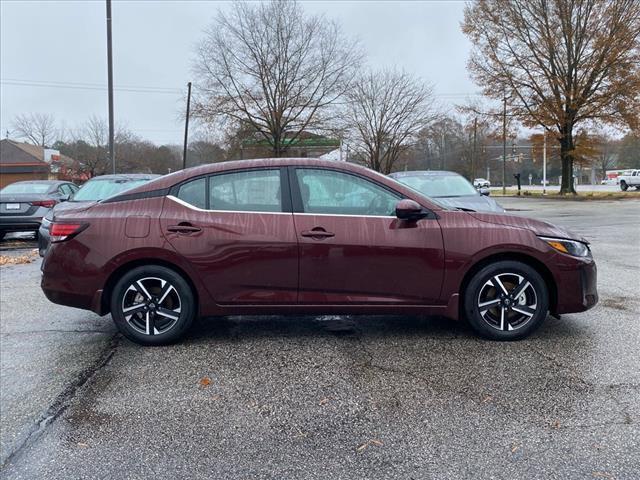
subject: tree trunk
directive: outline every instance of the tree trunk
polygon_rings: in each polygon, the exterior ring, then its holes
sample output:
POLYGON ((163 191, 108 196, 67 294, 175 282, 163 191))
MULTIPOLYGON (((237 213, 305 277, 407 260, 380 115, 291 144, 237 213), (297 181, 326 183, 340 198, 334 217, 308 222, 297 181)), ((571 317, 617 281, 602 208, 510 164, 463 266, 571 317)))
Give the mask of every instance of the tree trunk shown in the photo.
POLYGON ((571 194, 576 194, 573 179, 574 144, 572 134, 572 126, 566 126, 561 133, 560 145, 561 149, 562 177, 561 182, 560 195, 571 194))

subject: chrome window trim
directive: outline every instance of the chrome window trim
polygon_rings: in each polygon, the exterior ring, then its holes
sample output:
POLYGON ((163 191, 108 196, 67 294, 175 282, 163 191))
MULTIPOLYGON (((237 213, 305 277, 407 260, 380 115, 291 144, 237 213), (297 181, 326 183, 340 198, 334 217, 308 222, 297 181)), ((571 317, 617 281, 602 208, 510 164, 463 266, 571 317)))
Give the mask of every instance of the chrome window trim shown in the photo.
POLYGON ((304 212, 294 212, 294 215, 313 216, 318 216, 341 217, 347 217, 370 218, 388 218, 397 219, 397 216, 369 215, 343 214, 314 213, 304 212))
POLYGON ((213 213, 225 213, 262 214, 285 215, 291 215, 291 212, 283 212, 261 211, 254 211, 232 210, 220 210, 202 209, 191 204, 187 202, 172 195, 167 195, 166 198, 171 200, 183 206, 191 209, 195 211, 213 213))

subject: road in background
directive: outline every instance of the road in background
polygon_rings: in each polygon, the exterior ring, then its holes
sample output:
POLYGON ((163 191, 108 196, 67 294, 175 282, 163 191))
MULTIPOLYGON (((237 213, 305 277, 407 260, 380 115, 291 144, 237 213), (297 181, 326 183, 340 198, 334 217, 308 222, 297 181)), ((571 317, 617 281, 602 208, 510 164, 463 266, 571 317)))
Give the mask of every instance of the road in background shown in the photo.
MULTIPOLYGON (((621 192, 619 185, 604 185, 596 184, 598 185, 585 184, 583 185, 576 185, 576 192, 621 192)), ((544 187, 540 184, 530 185, 523 180, 521 184, 521 190, 542 191, 544 187)), ((560 189, 560 185, 547 185, 546 190, 550 193, 558 193, 560 189)), ((490 191, 498 191, 502 190, 502 186, 492 186, 490 191)), ((517 185, 511 185, 506 187, 510 190, 513 189, 517 189, 517 185)), ((633 195, 635 191, 634 188, 630 188, 629 193, 633 195)))
POLYGON ((529 339, 501 344, 477 339, 464 325, 437 318, 387 316, 275 317, 230 317, 200 321, 183 343, 168 347, 144 348, 114 336, 110 321, 86 312, 54 306, 45 300, 38 287, 38 263, 0 269, 2 345, 1 412, 3 450, 14 452, 1 474, 6 479, 131 478, 503 478, 640 478, 640 406, 639 239, 638 201, 564 201, 524 198, 500 198, 500 202, 515 213, 558 223, 589 239, 599 266, 600 305, 585 313, 551 318, 529 339), (48 412, 52 418, 48 424, 32 429, 48 412), (34 432, 25 443, 18 442, 25 431, 34 432))

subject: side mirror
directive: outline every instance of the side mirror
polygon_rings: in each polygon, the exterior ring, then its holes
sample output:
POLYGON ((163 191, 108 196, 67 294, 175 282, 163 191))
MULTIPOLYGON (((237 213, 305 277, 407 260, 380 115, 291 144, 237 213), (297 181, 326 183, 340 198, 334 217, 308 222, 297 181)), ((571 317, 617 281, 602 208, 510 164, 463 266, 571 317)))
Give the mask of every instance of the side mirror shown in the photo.
POLYGON ((479 189, 479 191, 480 195, 487 196, 491 195, 490 194, 490 189, 487 187, 483 187, 479 189))
POLYGON ((416 202, 412 200, 408 199, 403 199, 396 204, 396 215, 398 219, 409 220, 417 220, 425 217, 427 214, 420 205, 416 202))

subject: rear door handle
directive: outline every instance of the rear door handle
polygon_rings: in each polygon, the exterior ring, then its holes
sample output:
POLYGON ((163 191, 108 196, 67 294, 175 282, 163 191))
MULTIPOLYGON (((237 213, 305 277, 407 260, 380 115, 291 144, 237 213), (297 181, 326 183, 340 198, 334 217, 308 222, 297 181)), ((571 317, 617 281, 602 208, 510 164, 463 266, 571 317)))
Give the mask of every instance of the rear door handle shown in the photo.
POLYGON ((168 226, 167 229, 169 232, 186 234, 195 233, 201 231, 201 228, 188 224, 178 224, 180 225, 176 225, 168 226))
POLYGON ((316 239, 321 239, 333 237, 336 235, 334 233, 328 232, 321 228, 316 228, 318 229, 314 229, 301 232, 301 236, 306 237, 308 237, 316 239))

